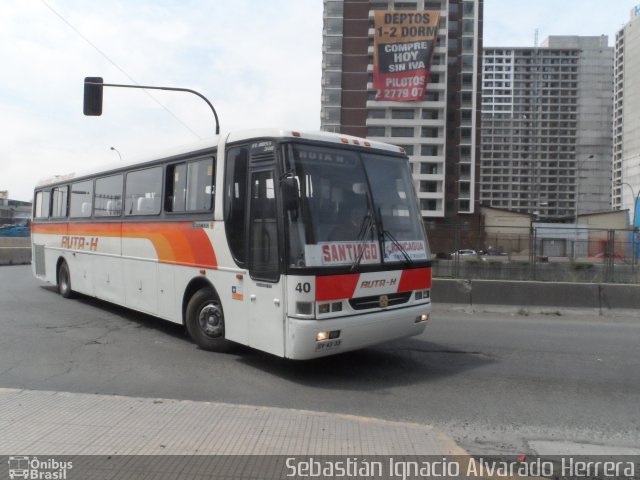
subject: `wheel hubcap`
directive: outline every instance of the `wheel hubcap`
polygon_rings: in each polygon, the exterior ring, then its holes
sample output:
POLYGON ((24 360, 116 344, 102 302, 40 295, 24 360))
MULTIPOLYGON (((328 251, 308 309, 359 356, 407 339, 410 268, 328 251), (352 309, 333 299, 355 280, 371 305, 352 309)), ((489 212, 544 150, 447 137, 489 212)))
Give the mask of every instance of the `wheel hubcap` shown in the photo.
POLYGON ((208 304, 201 309, 199 316, 199 325, 204 334, 210 337, 218 337, 222 335, 223 331, 223 324, 222 313, 219 307, 214 304, 208 304))

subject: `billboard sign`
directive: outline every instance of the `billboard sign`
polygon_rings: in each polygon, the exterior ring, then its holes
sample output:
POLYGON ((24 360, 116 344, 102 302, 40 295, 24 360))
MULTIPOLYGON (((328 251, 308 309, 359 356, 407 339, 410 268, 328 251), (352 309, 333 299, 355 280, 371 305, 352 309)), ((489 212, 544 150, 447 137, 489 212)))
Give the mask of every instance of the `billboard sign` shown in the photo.
POLYGON ((374 53, 374 67, 373 84, 377 91, 376 100, 401 102, 422 101, 426 91, 433 52, 437 38, 440 12, 427 10, 415 11, 375 11, 374 53))

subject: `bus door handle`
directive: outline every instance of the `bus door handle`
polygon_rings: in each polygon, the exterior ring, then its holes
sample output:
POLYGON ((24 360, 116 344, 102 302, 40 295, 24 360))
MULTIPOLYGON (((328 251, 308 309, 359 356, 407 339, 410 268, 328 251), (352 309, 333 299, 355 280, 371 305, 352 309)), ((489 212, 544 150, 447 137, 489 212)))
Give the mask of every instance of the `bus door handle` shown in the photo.
POLYGON ((250 297, 250 301, 255 302, 256 300, 256 296, 255 294, 251 294, 250 297))

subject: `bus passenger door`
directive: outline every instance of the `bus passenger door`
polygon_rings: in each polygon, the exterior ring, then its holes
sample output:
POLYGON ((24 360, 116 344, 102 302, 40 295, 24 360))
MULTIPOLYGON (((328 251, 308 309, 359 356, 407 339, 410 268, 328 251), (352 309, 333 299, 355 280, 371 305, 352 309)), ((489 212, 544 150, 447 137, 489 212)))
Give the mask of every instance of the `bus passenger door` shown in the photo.
POLYGON ((250 171, 250 192, 248 227, 249 269, 251 279, 249 286, 249 345, 280 356, 284 355, 284 283, 280 274, 278 219, 275 192, 275 177, 273 168, 250 171))

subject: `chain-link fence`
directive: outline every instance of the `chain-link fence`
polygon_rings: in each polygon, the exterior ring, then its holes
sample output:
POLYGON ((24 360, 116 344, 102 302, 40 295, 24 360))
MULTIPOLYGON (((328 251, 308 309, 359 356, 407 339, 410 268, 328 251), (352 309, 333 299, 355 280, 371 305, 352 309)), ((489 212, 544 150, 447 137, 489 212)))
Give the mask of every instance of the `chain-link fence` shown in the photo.
POLYGON ((640 232, 633 230, 595 229, 565 224, 552 225, 542 224, 538 226, 534 225, 530 227, 505 227, 493 228, 486 225, 483 230, 469 230, 468 226, 454 225, 427 231, 434 258, 433 275, 437 277, 508 280, 530 280, 568 282, 615 283, 640 284, 640 232))

